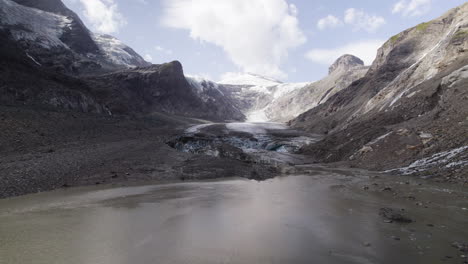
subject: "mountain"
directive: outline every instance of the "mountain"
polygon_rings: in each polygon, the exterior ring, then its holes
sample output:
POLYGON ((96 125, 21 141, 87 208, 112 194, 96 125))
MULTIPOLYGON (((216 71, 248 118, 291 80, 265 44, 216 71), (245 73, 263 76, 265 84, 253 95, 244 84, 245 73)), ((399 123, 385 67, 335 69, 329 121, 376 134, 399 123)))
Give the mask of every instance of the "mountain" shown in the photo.
POLYGON ((265 109, 266 115, 272 119, 270 120, 285 122, 295 118, 301 114, 327 101, 331 96, 347 87, 352 83, 362 78, 367 72, 369 68, 365 66, 362 60, 352 55, 344 55, 338 59, 329 67, 329 75, 321 80, 293 90, 276 99, 265 109))
POLYGON ((84 80, 98 100, 105 103, 108 110, 114 114, 161 112, 178 115, 199 117, 215 121, 234 120, 242 120, 244 117, 242 113, 223 97, 222 93, 213 87, 207 86, 199 86, 190 79, 185 77, 181 63, 177 61, 174 61, 169 63, 113 72, 106 74, 88 77, 84 80))
POLYGON ((276 116, 268 114, 265 110, 277 99, 293 91, 302 88, 310 83, 285 83, 266 77, 249 73, 245 73, 241 74, 232 75, 218 83, 220 89, 236 106, 239 109, 246 115, 247 121, 254 122, 261 122, 274 120, 276 116))
POLYGON ((219 82, 220 88, 232 101, 236 102, 237 107, 242 110, 247 117, 247 121, 271 121, 286 122, 294 118, 312 108, 324 102, 332 95, 364 76, 369 68, 365 66, 361 59, 351 55, 344 55, 336 60, 336 61, 330 68, 329 75, 323 79, 319 81, 311 83, 283 83, 270 78, 248 73, 244 74, 233 75, 226 79, 219 82))
POLYGON ((117 39, 109 35, 94 34, 88 30, 78 16, 70 10, 59 0, 32 1, 28 0, 0 0, 0 73, 0 103, 4 105, 20 106, 31 106, 37 108, 49 108, 94 113, 108 115, 119 115, 150 114, 157 112, 203 118, 219 121, 230 120, 244 120, 244 115, 216 89, 200 89, 185 78, 181 63, 175 62, 152 66, 132 49, 117 39))
POLYGON ((19 43, 24 51, 30 56, 33 61, 42 66, 52 68, 57 71, 74 74, 85 74, 110 71, 120 69, 151 65, 130 48, 114 38, 106 35, 96 35, 89 31, 77 15, 66 7, 60 0, 33 1, 29 0, 0 0, 0 29, 9 31, 13 39, 19 43))
POLYGON ((303 152, 312 155, 321 162, 349 161, 357 166, 381 170, 392 170, 410 174, 415 173, 432 176, 442 173, 450 180, 466 172, 468 141, 467 133, 468 129, 468 74, 468 3, 447 12, 439 18, 404 31, 392 37, 380 48, 376 59, 364 77, 334 95, 326 102, 301 115, 290 122, 290 126, 328 135, 323 141, 303 149, 303 152))

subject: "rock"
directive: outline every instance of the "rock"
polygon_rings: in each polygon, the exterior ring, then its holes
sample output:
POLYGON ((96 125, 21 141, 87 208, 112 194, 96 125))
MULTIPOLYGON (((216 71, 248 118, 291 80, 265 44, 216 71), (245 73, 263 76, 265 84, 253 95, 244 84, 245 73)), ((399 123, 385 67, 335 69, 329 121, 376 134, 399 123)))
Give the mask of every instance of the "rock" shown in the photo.
POLYGON ((357 57, 352 55, 346 54, 337 59, 329 68, 329 74, 331 74, 340 68, 341 69, 345 70, 345 71, 353 68, 356 67, 364 66, 364 62, 360 59, 357 57))
POLYGON ((461 252, 468 252, 468 245, 467 243, 457 242, 453 242, 452 244, 452 248, 453 247, 457 249, 461 252))
MULTIPOLYGON (((456 25, 465 25, 468 11, 468 3, 447 12, 441 17, 420 26, 409 29, 399 34, 397 40, 391 39, 380 48, 376 59, 365 76, 332 96, 324 103, 310 110, 288 123, 293 127, 302 128, 312 133, 330 132, 321 141, 303 148, 303 153, 309 154, 318 162, 334 162, 347 161, 353 156, 353 163, 360 167, 392 172, 392 169, 405 167, 422 159, 427 160, 438 151, 450 151, 452 147, 466 145, 466 137, 460 131, 459 121, 466 120, 468 105, 464 99, 468 82, 468 68, 466 61, 468 54, 459 54, 454 50, 459 48, 449 39, 465 28, 456 25), (360 157, 354 153, 364 153, 371 150, 365 147, 374 139, 386 132, 392 126, 392 134, 372 146, 372 153, 360 157), (331 149, 334 154, 333 159, 327 158, 331 149), (428 30, 420 30, 422 27, 428 30)), ((448 170, 443 163, 432 166, 436 172, 448 170)), ((419 171, 406 171, 405 174, 413 174, 419 171)), ((468 43, 464 38, 463 45, 468 43)))
POLYGON ((359 150, 359 154, 365 154, 369 152, 372 152, 373 150, 373 148, 369 146, 365 146, 359 150))
POLYGON ((403 215, 396 210, 391 208, 381 208, 379 212, 379 214, 387 220, 388 220, 401 223, 410 223, 414 221, 408 217, 403 215))
POLYGON ((371 243, 369 242, 364 242, 363 245, 365 247, 371 247, 371 243))

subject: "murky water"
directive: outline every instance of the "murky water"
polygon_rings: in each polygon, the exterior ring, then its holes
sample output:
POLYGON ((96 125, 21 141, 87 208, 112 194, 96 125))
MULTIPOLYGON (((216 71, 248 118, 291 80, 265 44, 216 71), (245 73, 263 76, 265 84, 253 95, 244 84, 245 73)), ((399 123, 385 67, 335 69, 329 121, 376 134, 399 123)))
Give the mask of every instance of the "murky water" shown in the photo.
MULTIPOLYGON (((440 200, 439 205, 433 207, 428 215, 420 210, 412 213, 417 222, 405 225, 384 223, 377 210, 383 206, 411 206, 388 195, 377 193, 364 193, 354 189, 353 184, 359 185, 360 173, 345 173, 335 170, 318 170, 313 176, 299 176, 281 177, 262 182, 239 179, 226 181, 172 184, 137 187, 115 188, 96 187, 73 189, 33 195, 0 201, 0 263, 44 263, 91 264, 149 263, 390 263, 463 263, 458 251, 451 247, 451 242, 468 239, 468 225, 463 216, 467 213, 448 201, 440 200), (434 223, 435 227, 426 226, 428 219, 434 223)), ((431 196, 432 188, 426 195, 431 196)))

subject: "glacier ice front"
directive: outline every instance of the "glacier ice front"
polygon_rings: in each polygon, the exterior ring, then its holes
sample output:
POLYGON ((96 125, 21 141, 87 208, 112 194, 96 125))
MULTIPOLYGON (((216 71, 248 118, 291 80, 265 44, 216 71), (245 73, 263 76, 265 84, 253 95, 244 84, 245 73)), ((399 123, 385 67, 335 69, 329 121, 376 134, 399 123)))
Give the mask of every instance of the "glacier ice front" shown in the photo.
POLYGON ((290 129, 282 123, 266 123, 220 123, 196 125, 185 130, 184 134, 176 137, 167 142, 168 145, 180 151, 189 153, 200 154, 223 158, 232 158, 245 161, 263 163, 273 163, 275 164, 288 163, 295 158, 290 155, 295 155, 302 146, 318 141, 319 137, 290 129))

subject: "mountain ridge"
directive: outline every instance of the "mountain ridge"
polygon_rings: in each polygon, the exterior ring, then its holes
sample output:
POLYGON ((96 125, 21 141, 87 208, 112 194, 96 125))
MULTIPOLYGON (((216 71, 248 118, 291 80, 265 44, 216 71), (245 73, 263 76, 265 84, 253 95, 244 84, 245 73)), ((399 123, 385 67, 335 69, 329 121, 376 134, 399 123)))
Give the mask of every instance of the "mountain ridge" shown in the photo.
POLYGON ((181 64, 177 61, 159 65, 151 65, 132 49, 112 36, 95 34, 87 29, 76 14, 70 10, 59 0, 34 1, 24 0, 0 0, 0 35, 2 42, 0 53, 5 55, 0 65, 1 92, 0 102, 10 105, 25 105, 43 108, 53 108, 59 110, 76 111, 109 115, 140 115, 151 114, 156 111, 160 111, 175 115, 184 115, 218 121, 229 120, 243 120, 245 116, 228 101, 215 91, 200 93, 186 81, 181 64), (89 46, 89 50, 82 48, 89 46))
MULTIPOLYGON (((329 134, 323 141, 309 147, 304 148, 304 152, 316 157, 318 162, 329 162, 346 161, 361 167, 379 170, 388 170, 408 166, 418 160, 468 145, 466 136, 467 126, 467 90, 463 88, 466 83, 462 69, 468 64, 468 34, 464 34, 468 28, 468 3, 449 11, 437 19, 419 25, 404 31, 391 38, 380 48, 376 59, 365 76, 333 96, 326 102, 292 120, 289 124, 297 128, 305 129, 312 132, 329 134), (450 86, 446 80, 452 73, 460 79, 456 85, 450 86)), ((443 167, 448 163, 442 163, 419 168, 421 175, 442 174, 455 181, 458 174, 453 171, 462 170, 466 171, 466 167, 443 167)), ((446 162, 456 162, 466 159, 467 152, 464 151, 446 162)))

